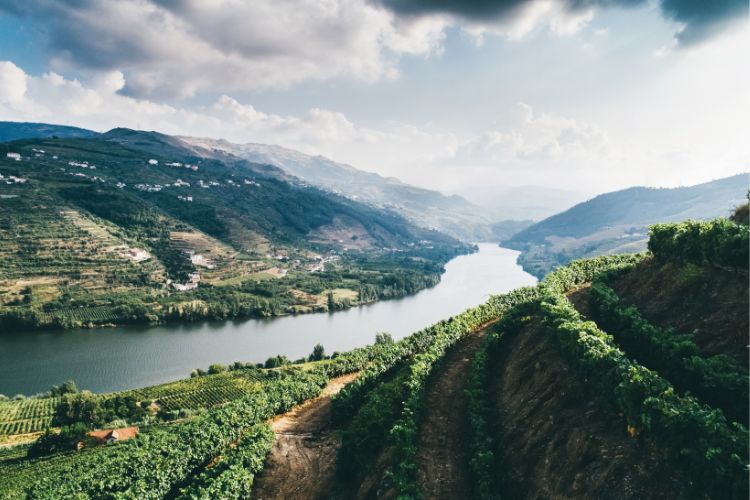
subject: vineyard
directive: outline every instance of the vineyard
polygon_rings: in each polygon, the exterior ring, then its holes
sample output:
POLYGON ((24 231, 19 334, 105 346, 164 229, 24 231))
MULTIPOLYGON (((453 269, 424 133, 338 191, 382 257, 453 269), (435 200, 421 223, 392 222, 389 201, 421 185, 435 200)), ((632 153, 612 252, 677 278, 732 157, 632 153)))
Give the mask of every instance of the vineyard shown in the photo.
MULTIPOLYGON (((693 333, 679 331, 652 320, 617 294, 615 283, 654 264, 675 266, 702 265, 714 273, 727 273, 748 233, 720 221, 703 225, 697 236, 683 229, 692 225, 655 226, 651 254, 609 256, 576 261, 553 272, 539 285, 492 297, 484 304, 437 323, 396 342, 384 338, 326 361, 277 369, 243 368, 122 393, 142 401, 154 401, 165 410, 198 410, 175 423, 153 425, 130 441, 33 459, 0 461, 0 498, 249 498, 258 476, 263 481, 278 473, 266 459, 276 443, 269 419, 317 396, 333 377, 358 372, 332 399, 328 426, 336 432, 334 498, 368 498, 378 493, 390 498, 420 499, 444 473, 422 455, 430 433, 447 446, 446 457, 464 457, 465 482, 472 487, 459 498, 658 498, 662 496, 743 499, 748 489, 747 370, 727 354, 707 353, 693 333), (465 401, 439 408, 427 404, 437 382, 470 339, 475 347, 464 376, 447 381, 466 394, 465 401), (447 421, 443 412, 457 413, 464 423, 460 439, 440 439, 441 428, 427 429, 425 422, 447 421), (706 249, 691 254, 690 245, 705 238, 724 243, 721 252, 709 255, 706 249)), ((6 423, 50 419, 56 402, 49 398, 0 402, 0 418, 6 423)), ((300 467, 320 468, 319 458, 298 461, 300 467)), ((307 432, 305 439, 315 451, 316 432, 307 432)), ((678 293, 702 294, 705 288, 693 286, 678 293)), ((292 471, 294 480, 304 485, 304 470, 292 471)), ((718 309, 737 305, 716 303, 718 309)))
POLYGON ((7 435, 40 432, 51 425, 55 413, 55 409, 60 400, 59 398, 29 398, 18 401, 14 400, 8 401, 0 401, 0 436, 7 435))
POLYGON ((244 397, 259 389, 261 383, 266 377, 259 370, 234 370, 230 372, 191 378, 147 388, 124 392, 123 395, 131 395, 140 401, 156 401, 164 410, 176 410, 187 409, 194 410, 213 407, 244 397))

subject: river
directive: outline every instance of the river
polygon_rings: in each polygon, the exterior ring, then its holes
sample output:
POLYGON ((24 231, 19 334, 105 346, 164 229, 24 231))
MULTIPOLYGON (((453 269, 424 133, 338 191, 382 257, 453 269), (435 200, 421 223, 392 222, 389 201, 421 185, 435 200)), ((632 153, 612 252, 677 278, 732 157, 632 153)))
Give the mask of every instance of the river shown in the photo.
POLYGON ((111 328, 21 332, 1 332, 0 337, 0 394, 12 396, 18 393, 31 394, 43 391, 67 379, 74 379, 80 389, 104 392, 147 386, 186 377, 195 368, 207 368, 210 363, 261 362, 272 355, 283 354, 293 360, 308 355, 315 344, 322 343, 328 354, 372 343, 376 332, 387 332, 397 339, 487 300, 490 294, 503 293, 521 286, 533 285, 537 280, 515 263, 519 252, 487 243, 479 245, 479 252, 455 258, 448 262, 440 284, 408 297, 381 302, 333 313, 321 313, 260 320, 243 320, 174 324, 159 326, 127 326, 111 328))

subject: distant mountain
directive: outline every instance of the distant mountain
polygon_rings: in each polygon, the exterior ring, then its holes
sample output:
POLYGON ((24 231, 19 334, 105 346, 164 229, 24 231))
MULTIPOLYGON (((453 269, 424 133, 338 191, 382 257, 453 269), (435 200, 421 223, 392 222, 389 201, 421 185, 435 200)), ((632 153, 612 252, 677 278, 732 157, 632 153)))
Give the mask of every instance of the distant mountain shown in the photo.
POLYGON ((12 141, 22 139, 45 138, 57 137, 60 138, 91 138, 100 135, 96 132, 76 127, 41 123, 13 122, 0 122, 0 142, 12 141))
POLYGON ((591 197, 590 193, 553 188, 542 186, 525 185, 527 186, 515 186, 499 187, 495 186, 477 187, 459 190, 457 193, 484 209, 490 218, 521 220, 528 219, 538 221, 551 216, 569 208, 591 197))
POLYGON ((636 252, 645 249, 647 238, 647 226, 651 224, 689 219, 705 219, 730 215, 732 209, 744 201, 748 190, 748 174, 740 174, 689 187, 669 188, 656 188, 636 187, 600 195, 528 227, 503 241, 503 245, 524 251, 519 260, 529 272, 542 276, 558 265, 564 264, 575 258, 586 257, 607 253, 636 252))
MULTIPOLYGON (((279 167, 287 173, 313 185, 358 201, 393 210, 424 227, 432 227, 465 241, 490 240, 494 238, 490 225, 493 221, 482 209, 458 195, 447 196, 439 192, 408 185, 395 178, 386 178, 374 173, 359 170, 349 165, 336 162, 322 156, 313 156, 279 146, 252 143, 244 144, 234 144, 224 140, 189 137, 182 137, 185 141, 198 148, 237 156, 255 163, 270 164, 279 167)), ((511 217, 498 217, 505 220, 511 217)))

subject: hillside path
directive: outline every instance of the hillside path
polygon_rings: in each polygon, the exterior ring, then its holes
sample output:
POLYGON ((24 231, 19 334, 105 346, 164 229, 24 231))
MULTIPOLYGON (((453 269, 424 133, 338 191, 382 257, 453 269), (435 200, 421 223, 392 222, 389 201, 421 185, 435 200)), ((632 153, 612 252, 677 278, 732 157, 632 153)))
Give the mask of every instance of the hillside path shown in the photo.
POLYGON ((472 333, 460 340, 449 350, 440 366, 430 379, 426 391, 426 411, 420 432, 419 450, 417 455, 418 469, 418 480, 424 498, 454 500, 471 498, 471 481, 468 469, 467 412, 467 399, 464 392, 471 361, 476 351, 480 348, 486 328, 472 333))
POLYGON ((271 424, 276 436, 276 440, 263 471, 257 476, 253 489, 253 498, 258 500, 293 499, 313 500, 324 497, 332 489, 338 451, 340 446, 340 439, 331 429, 330 423, 332 396, 339 392, 344 386, 356 379, 358 373, 353 373, 331 379, 319 396, 293 408, 288 412, 275 418, 271 424))

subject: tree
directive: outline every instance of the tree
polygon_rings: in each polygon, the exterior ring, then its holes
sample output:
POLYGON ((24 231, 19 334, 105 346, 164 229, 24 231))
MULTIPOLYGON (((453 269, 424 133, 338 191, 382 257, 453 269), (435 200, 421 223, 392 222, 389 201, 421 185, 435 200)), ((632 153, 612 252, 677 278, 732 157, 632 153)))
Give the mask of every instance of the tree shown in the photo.
POLYGON ((208 369, 208 373, 211 374, 216 374, 224 372, 227 370, 227 367, 221 364, 217 363, 213 364, 211 364, 208 369))
POLYGON ((391 344, 393 343, 393 339, 390 333, 384 332, 377 332, 375 338, 375 343, 376 345, 385 344, 391 344))
POLYGON ((28 457, 31 458, 45 455, 59 451, 66 451, 74 448, 77 442, 84 440, 89 430, 85 424, 79 422, 72 425, 62 427, 59 434, 54 433, 48 427, 45 431, 29 449, 27 453, 28 457))
POLYGON ((74 394, 79 392, 78 388, 73 380, 66 380, 63 384, 59 385, 53 385, 49 393, 53 396, 62 396, 68 394, 74 394))
POLYGON ((290 363, 287 357, 282 355, 276 355, 278 356, 268 358, 263 366, 266 368, 277 368, 286 365, 290 364, 290 363))
POLYGON ((312 352, 308 359, 311 361, 319 361, 325 359, 325 350, 323 344, 318 343, 314 347, 312 352))

